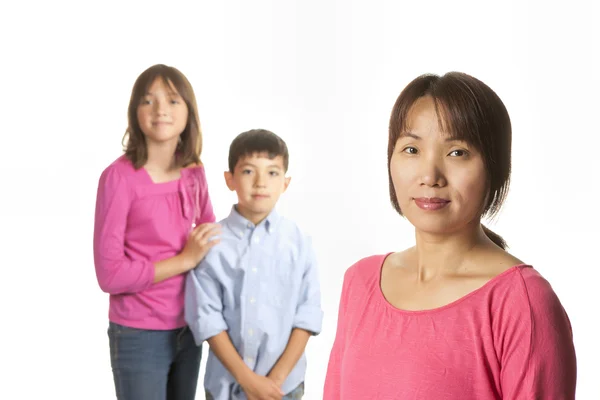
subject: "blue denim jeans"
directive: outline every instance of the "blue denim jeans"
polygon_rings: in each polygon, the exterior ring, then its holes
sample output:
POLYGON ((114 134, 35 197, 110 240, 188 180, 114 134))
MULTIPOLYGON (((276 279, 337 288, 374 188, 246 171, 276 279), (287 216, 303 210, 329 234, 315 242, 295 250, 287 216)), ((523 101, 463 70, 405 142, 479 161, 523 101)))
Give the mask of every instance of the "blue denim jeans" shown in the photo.
MULTIPOLYGON (((299 385, 291 392, 285 395, 282 399, 283 400, 301 400, 304 394, 304 382, 299 385)), ((211 394, 207 391, 206 390, 205 395, 206 400, 214 400, 214 399, 211 394)))
POLYGON ((108 330, 112 370, 118 400, 194 400, 197 386, 201 354, 201 347, 196 345, 191 332, 188 327, 171 330, 146 330, 127 327, 110 322, 108 330))

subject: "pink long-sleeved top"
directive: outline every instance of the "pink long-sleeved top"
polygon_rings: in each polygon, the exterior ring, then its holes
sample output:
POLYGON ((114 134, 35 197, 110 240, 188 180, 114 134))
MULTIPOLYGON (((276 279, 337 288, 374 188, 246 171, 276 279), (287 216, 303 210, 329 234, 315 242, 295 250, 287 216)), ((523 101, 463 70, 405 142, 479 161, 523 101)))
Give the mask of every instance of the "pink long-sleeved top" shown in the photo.
POLYGON ((570 323, 564 309, 547 281, 532 266, 520 265, 508 269, 477 290, 456 301, 437 309, 422 311, 406 311, 395 308, 385 300, 380 288, 380 272, 385 256, 378 255, 363 259, 346 271, 340 304, 336 338, 330 357, 324 391, 324 400, 362 400, 366 399, 439 400, 569 400, 575 398, 576 362, 570 323))
POLYGON ((136 170, 126 156, 121 156, 103 171, 99 181, 96 206, 94 233, 94 256, 97 279, 102 290, 110 294, 109 320, 118 324, 141 329, 166 330, 185 326, 183 309, 185 273, 154 284, 155 269, 154 263, 174 256, 182 250, 193 227, 202 223, 215 221, 203 167, 183 168, 179 179, 163 183, 154 183, 144 168, 136 170))

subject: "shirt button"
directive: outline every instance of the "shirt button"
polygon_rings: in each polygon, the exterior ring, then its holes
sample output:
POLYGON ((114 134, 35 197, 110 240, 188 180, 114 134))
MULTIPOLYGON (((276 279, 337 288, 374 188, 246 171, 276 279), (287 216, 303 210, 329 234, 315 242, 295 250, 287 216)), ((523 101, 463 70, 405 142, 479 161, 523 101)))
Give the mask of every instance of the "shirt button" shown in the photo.
POLYGON ((194 224, 193 222, 191 225, 192 228, 195 228, 196 226, 195 222, 194 224))
POLYGON ((256 273, 257 272, 257 268, 255 267, 253 267, 252 270, 253 273, 256 273))
POLYGON ((252 364, 254 361, 255 360, 251 357, 246 357, 246 359, 247 363, 252 364))
POLYGON ((250 297, 250 303, 253 304, 257 301, 256 300, 253 296, 251 299, 250 297))
POLYGON ((253 330, 251 327, 248 331, 249 336, 253 336, 253 330))
POLYGON ((254 238, 254 242, 257 243, 261 242, 260 241, 260 239, 258 236, 254 238))

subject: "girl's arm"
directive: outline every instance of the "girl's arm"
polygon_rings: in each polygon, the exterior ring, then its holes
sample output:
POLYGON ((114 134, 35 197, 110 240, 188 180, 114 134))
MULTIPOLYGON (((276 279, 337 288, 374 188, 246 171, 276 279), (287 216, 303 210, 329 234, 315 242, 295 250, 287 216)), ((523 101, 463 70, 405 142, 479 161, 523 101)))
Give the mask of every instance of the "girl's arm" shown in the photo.
POLYGON ((185 246, 181 253, 177 255, 154 264, 155 268, 154 278, 153 282, 156 283, 177 275, 187 272, 196 267, 212 247, 221 241, 218 238, 210 239, 216 237, 220 234, 220 226, 213 223, 205 223, 195 228, 191 233, 185 246))
POLYGON ((155 267, 151 262, 144 260, 132 260, 126 256, 124 246, 127 219, 132 199, 132 191, 127 181, 119 172, 115 166, 106 169, 101 175, 98 187, 95 213, 94 236, 94 257, 97 279, 102 290, 111 294, 132 293, 144 290, 151 286, 155 277, 155 267))
POLYGON ((109 167, 101 176, 98 187, 96 206, 94 230, 94 257, 97 279, 102 290, 111 294, 133 293, 145 290, 153 284, 188 271, 196 266, 212 246, 219 241, 209 239, 214 236, 219 234, 219 225, 211 224, 200 225, 191 233, 185 248, 180 254, 155 264, 146 260, 131 260, 125 253, 125 234, 127 219, 132 200, 132 191, 127 181, 115 167, 109 167))

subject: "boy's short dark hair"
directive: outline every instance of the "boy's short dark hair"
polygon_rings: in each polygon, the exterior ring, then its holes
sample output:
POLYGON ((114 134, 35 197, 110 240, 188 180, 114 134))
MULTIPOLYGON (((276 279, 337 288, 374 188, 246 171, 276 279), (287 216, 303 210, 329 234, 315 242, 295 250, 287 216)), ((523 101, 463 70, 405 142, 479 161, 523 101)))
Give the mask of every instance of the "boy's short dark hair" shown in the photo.
POLYGON ((278 156, 282 156, 284 169, 287 172, 289 161, 289 155, 286 143, 278 136, 272 132, 264 129, 253 129, 239 134, 232 142, 229 151, 229 172, 233 173, 236 165, 241 158, 246 156, 250 156, 257 153, 267 153, 269 159, 273 159, 278 156))

